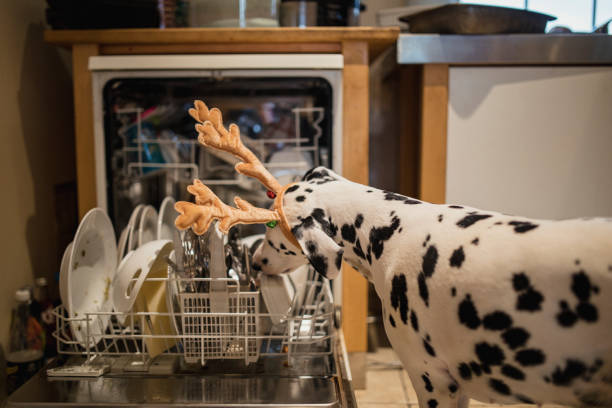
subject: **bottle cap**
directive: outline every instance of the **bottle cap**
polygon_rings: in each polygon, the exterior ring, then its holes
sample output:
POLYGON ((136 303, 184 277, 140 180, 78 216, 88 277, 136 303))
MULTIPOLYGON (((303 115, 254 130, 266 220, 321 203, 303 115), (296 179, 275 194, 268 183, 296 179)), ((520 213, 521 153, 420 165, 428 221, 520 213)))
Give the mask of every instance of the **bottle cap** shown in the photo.
POLYGON ((26 289, 20 289, 15 292, 15 299, 19 302, 25 302, 30 300, 30 291, 26 289))
POLYGON ((38 288, 39 287, 47 286, 47 279, 44 277, 39 277, 35 279, 35 284, 38 288))

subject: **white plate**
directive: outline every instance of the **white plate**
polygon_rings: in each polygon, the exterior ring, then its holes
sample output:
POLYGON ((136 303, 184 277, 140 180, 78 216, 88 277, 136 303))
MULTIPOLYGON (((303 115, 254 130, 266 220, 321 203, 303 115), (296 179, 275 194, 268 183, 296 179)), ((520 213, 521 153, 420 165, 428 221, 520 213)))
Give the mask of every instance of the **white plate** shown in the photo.
POLYGON ((162 250, 166 245, 172 242, 168 240, 157 240, 146 243, 133 251, 130 251, 120 263, 112 285, 113 287, 113 304, 115 311, 123 313, 130 312, 136 300, 138 293, 150 271, 158 262, 164 261, 158 259, 162 250))
POLYGON ((157 212, 153 206, 147 205, 142 211, 139 221, 138 228, 138 247, 143 245, 156 239, 157 235, 157 224, 158 216, 157 212))
MULTIPOLYGON (((112 299, 111 286, 117 266, 117 247, 114 230, 111 222, 104 210, 96 208, 89 211, 83 218, 78 228, 73 242, 68 271, 68 311, 71 318, 84 319, 85 313, 112 312, 112 299)), ((74 338, 84 347, 92 347, 100 340, 100 336, 104 334, 110 319, 110 315, 90 316, 89 325, 89 342, 86 341, 87 326, 85 321, 74 320, 70 322, 74 338)))
POLYGON ((157 239, 173 239, 173 233, 176 229, 175 225, 175 221, 179 213, 175 210, 174 205, 176 202, 174 198, 168 195, 161 203, 160 208, 159 215, 157 223, 157 239))
POLYGON ((68 296, 69 292, 68 285, 68 273, 70 262, 70 258, 72 250, 73 242, 70 242, 66 248, 63 254, 61 262, 60 271, 59 288, 61 301, 65 308, 69 307, 68 306, 68 296))
POLYGON ((128 234, 128 244, 127 248, 126 253, 130 251, 135 249, 137 245, 137 230, 139 223, 140 216, 145 206, 141 204, 136 206, 131 215, 128 222, 129 233, 128 234))
POLYGON ((128 240, 130 231, 130 228, 128 224, 123 230, 120 235, 118 242, 118 263, 122 262, 121 261, 124 257, 127 251, 128 240))

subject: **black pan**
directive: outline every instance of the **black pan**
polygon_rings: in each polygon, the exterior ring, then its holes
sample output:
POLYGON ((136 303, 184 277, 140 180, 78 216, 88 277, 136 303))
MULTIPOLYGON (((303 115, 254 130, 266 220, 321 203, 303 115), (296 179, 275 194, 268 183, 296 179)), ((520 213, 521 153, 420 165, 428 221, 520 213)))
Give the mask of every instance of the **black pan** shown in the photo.
POLYGON ((540 13, 520 9, 492 6, 465 4, 450 4, 399 18, 403 22, 408 23, 409 27, 408 31, 414 33, 463 34, 504 34, 527 33, 544 33, 548 21, 556 20, 556 17, 540 13))

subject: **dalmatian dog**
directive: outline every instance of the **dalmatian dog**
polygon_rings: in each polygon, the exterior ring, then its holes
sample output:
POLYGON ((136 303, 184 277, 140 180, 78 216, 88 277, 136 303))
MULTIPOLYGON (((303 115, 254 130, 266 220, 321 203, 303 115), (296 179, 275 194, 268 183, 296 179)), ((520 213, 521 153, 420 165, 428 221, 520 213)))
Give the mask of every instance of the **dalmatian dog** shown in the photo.
POLYGON ((420 408, 467 407, 469 399, 500 403, 552 403, 575 406, 612 406, 612 221, 603 219, 580 219, 560 221, 534 220, 456 205, 436 205, 351 182, 320 166, 308 172, 301 181, 288 188, 284 196, 283 209, 300 249, 289 242, 278 228, 268 229, 265 241, 253 255, 256 267, 269 274, 285 273, 309 261, 322 276, 332 279, 339 275, 343 259, 372 282, 382 302, 386 333, 410 377, 417 393, 420 408))

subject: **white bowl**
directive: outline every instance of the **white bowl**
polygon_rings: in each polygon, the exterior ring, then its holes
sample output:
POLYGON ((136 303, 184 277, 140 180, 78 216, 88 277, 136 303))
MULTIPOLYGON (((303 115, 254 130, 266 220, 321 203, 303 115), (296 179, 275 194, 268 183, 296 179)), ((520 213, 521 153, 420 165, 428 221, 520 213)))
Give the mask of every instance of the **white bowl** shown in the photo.
POLYGON ((178 214, 174 207, 174 205, 176 202, 174 198, 168 195, 162 202, 160 206, 159 216, 157 223, 157 239, 167 239, 172 240, 174 231, 176 228, 174 223, 178 214))
POLYGON ((138 293, 150 271, 160 262, 165 260, 159 259, 166 245, 172 245, 172 241, 168 240, 155 240, 145 244, 133 251, 130 251, 120 263, 113 284, 113 304, 115 311, 123 313, 129 312, 132 308, 136 300, 138 293))
POLYGON ((139 221, 138 228, 138 247, 143 245, 156 239, 157 235, 157 224, 158 216, 157 212, 153 206, 147 205, 142 211, 139 221))
MULTIPOLYGON (((98 207, 89 211, 83 218, 76 232, 71 252, 67 277, 68 300, 67 307, 70 318, 84 319, 86 313, 106 313, 112 311, 112 300, 111 285, 117 268, 117 247, 114 230, 111 222, 105 211, 98 207)), ((85 321, 71 320, 71 329, 74 337, 84 347, 90 347, 96 344, 105 331, 111 315, 100 314, 91 316, 89 322, 89 342, 86 341, 87 326, 85 321)))

